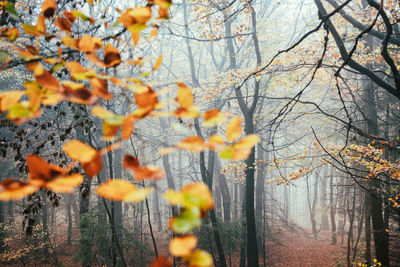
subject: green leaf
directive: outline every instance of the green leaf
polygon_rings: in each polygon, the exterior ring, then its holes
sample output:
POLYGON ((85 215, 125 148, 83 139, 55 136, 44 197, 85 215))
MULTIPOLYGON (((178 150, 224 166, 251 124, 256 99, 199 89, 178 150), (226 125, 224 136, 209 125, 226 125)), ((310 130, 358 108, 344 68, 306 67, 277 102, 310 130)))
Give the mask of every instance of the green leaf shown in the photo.
POLYGON ((11 118, 20 118, 29 117, 33 115, 32 111, 31 111, 27 105, 24 105, 24 103, 17 103, 9 108, 9 111, 8 116, 11 118))
POLYGON ((230 160, 233 158, 234 154, 234 150, 231 148, 229 147, 225 149, 219 153, 220 158, 230 160))
POLYGON ((18 21, 20 21, 21 20, 13 4, 9 2, 7 2, 6 6, 6 10, 7 12, 10 16, 11 17, 18 21))
POLYGON ((170 226, 173 231, 180 234, 186 233, 190 231, 194 228, 200 226, 201 226, 201 213, 199 208, 194 206, 195 207, 190 207, 184 210, 179 216, 172 218, 171 223, 170 221, 170 226))

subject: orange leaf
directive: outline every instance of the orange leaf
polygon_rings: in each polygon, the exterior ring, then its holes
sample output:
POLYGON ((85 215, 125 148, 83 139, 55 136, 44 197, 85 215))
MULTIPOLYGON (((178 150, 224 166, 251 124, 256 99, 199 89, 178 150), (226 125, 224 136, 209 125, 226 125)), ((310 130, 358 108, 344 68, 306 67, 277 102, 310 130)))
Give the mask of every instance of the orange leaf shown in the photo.
POLYGON ((143 85, 139 84, 141 85, 135 85, 134 90, 135 101, 137 105, 140 109, 144 109, 147 113, 153 110, 158 102, 158 98, 157 95, 151 87, 143 85))
POLYGON ((77 42, 76 40, 71 37, 66 35, 67 36, 63 36, 61 39, 64 45, 71 48, 76 48, 77 42))
POLYGON ((14 41, 19 35, 19 30, 16 28, 11 28, 9 29, 5 27, 4 26, 1 30, 1 36, 3 36, 7 37, 10 41, 14 41))
POLYGON ((55 192, 60 193, 72 193, 75 189, 76 187, 82 183, 84 179, 82 175, 80 174, 75 173, 67 176, 62 176, 55 179, 46 183, 45 187, 55 192))
POLYGON ((179 148, 195 152, 200 152, 207 148, 207 146, 202 138, 198 136, 192 136, 186 138, 175 146, 179 148))
POLYGON ((108 85, 107 80, 96 77, 90 80, 90 84, 93 90, 93 92, 95 95, 103 97, 105 99, 109 100, 113 99, 113 95, 108 92, 108 85))
POLYGON ((141 166, 139 162, 138 158, 135 157, 131 155, 125 155, 123 161, 123 167, 129 169, 133 171, 135 175, 135 180, 141 181, 147 179, 160 179, 164 177, 165 175, 163 169, 159 168, 155 166, 141 166))
POLYGON ((45 0, 42 5, 42 11, 43 15, 47 18, 51 17, 55 14, 56 6, 57 8, 57 3, 53 0, 45 0))
POLYGON ((228 142, 232 142, 238 138, 241 135, 242 131, 242 125, 241 127, 242 118, 240 117, 234 117, 236 118, 232 118, 227 126, 226 131, 226 135, 228 142))
POLYGON ((76 80, 81 80, 96 77, 96 73, 91 69, 87 69, 81 66, 82 65, 78 62, 69 62, 68 64, 67 62, 67 67, 69 70, 73 79, 76 80))
POLYGON ((91 161, 87 163, 81 163, 82 168, 83 168, 87 175, 91 178, 98 174, 102 169, 103 168, 102 161, 102 157, 100 153, 98 153, 95 158, 91 161))
POLYGON ((102 43, 100 38, 87 35, 85 34, 78 42, 78 49, 83 52, 88 53, 93 53, 97 51, 98 49, 102 47, 102 43))
POLYGON ((98 153, 98 151, 92 147, 76 139, 74 140, 69 141, 64 145, 63 150, 71 159, 76 160, 77 160, 82 163, 88 163, 94 160, 98 153))
POLYGON ((13 200, 18 200, 26 196, 30 195, 34 193, 38 190, 38 187, 34 186, 29 183, 28 182, 15 180, 11 178, 8 178, 1 181, 0 186, 0 200, 4 201, 13 200))
POLYGON ((135 117, 135 116, 130 115, 126 117, 125 117, 121 126, 122 130, 121 137, 124 141, 125 140, 129 139, 133 132, 134 132, 134 128, 133 124, 136 118, 135 117))
POLYGON ((155 38, 158 34, 158 27, 154 27, 150 33, 149 38, 155 38))
POLYGON ((3 112, 7 111, 9 107, 10 107, 18 103, 20 99, 24 94, 24 91, 7 91, 5 92, 0 92, 0 111, 3 112))
POLYGON ((49 72, 39 67, 40 68, 36 68, 34 72, 35 79, 40 85, 49 90, 55 91, 56 92, 60 90, 60 84, 56 78, 49 72))
POLYGON ((152 190, 151 188, 138 189, 135 185, 127 181, 119 179, 115 179, 113 180, 109 180, 106 182, 101 184, 96 190, 97 194, 104 198, 117 201, 134 202, 138 202, 143 201, 152 190))
POLYGON ((164 256, 160 256, 149 266, 152 267, 172 267, 172 261, 164 256))
POLYGON ((191 235, 184 235, 186 236, 181 236, 175 237, 170 241, 169 248, 172 255, 176 257, 184 257, 190 255, 192 251, 197 245, 197 239, 195 236, 191 235))
POLYGON ((146 23, 150 20, 151 16, 151 8, 149 7, 137 7, 139 8, 131 9, 132 8, 127 9, 125 13, 119 17, 119 19, 124 26, 128 28, 129 27, 142 24, 142 25, 146 23))
POLYGON ((34 184, 39 186, 43 186, 47 181, 51 181, 60 176, 65 175, 68 171, 56 165, 50 164, 44 159, 35 155, 27 155, 26 162, 28 167, 29 173, 29 180, 34 184))

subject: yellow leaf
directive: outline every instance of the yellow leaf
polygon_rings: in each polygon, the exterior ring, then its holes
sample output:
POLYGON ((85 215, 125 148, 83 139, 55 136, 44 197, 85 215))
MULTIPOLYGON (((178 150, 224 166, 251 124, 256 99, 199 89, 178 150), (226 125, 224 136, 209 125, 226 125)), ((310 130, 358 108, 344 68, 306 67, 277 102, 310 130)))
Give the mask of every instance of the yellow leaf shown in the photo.
POLYGON ((203 250, 197 250, 193 252, 193 253, 183 259, 185 260, 188 264, 189 267, 209 267, 213 266, 213 260, 211 255, 207 252, 203 250))
POLYGON ((157 59, 153 67, 153 71, 158 70, 162 63, 162 56, 160 55, 157 59))
POLYGON ((139 189, 133 184, 127 181, 119 179, 112 180, 108 180, 107 182, 101 184, 96 190, 97 194, 104 198, 112 200, 128 202, 138 202, 143 201, 152 190, 151 188, 147 188, 139 189))
POLYGON ((92 147, 76 139, 74 140, 69 141, 64 145, 63 150, 69 157, 82 163, 88 163, 92 161, 97 155, 98 151, 92 147))
POLYGON ((242 131, 241 122, 242 124, 242 118, 240 117, 234 117, 236 118, 232 118, 227 126, 226 131, 226 135, 228 142, 232 142, 234 141, 241 135, 242 131))
POLYGON ((170 242, 169 248, 172 255, 176 257, 184 257, 190 255, 192 251, 197 245, 197 239, 195 236, 191 235, 186 235, 184 236, 180 236, 173 238, 170 242))
POLYGON ((193 106, 193 95, 190 88, 189 88, 185 85, 182 83, 178 83, 179 88, 178 89, 177 96, 177 100, 181 108, 186 109, 188 109, 193 106))

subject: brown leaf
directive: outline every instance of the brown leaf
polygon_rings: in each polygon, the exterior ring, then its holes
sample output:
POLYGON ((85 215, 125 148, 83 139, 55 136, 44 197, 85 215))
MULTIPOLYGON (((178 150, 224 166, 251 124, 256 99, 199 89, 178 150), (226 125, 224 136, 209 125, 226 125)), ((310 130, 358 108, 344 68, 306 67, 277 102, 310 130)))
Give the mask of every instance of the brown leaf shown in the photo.
POLYGON ((95 95, 103 97, 105 99, 109 100, 113 99, 113 95, 109 93, 108 89, 108 85, 107 80, 96 77, 90 80, 90 84, 93 90, 93 92, 95 95))
POLYGON ((164 171, 160 168, 155 166, 141 166, 139 162, 138 158, 135 157, 131 155, 125 155, 123 161, 123 167, 129 169, 133 171, 135 175, 135 180, 142 181, 148 179, 160 179, 165 177, 164 171))
POLYGON ((115 67, 121 63, 121 57, 117 48, 113 47, 111 44, 107 44, 106 48, 105 46, 105 51, 104 62, 107 67, 115 67))

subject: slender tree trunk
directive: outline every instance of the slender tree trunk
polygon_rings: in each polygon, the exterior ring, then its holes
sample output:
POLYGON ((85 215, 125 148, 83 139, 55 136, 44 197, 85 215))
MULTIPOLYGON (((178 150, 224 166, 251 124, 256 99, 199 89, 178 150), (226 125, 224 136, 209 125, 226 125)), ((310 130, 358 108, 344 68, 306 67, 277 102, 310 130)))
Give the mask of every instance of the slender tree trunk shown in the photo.
POLYGON ((336 201, 334 201, 334 192, 333 181, 334 177, 333 172, 333 166, 332 169, 330 180, 330 218, 331 224, 332 240, 332 244, 337 244, 336 224, 336 218, 335 220, 336 212, 336 201))
POLYGON ((72 200, 71 198, 73 197, 72 195, 68 195, 67 198, 67 219, 68 223, 67 238, 67 244, 70 245, 72 244, 72 202, 71 204, 72 200))
POLYGON ((231 203, 229 187, 226 179, 225 175, 221 173, 222 168, 221 163, 218 157, 215 158, 216 170, 216 175, 218 182, 222 197, 223 207, 224 221, 226 222, 230 222, 231 220, 231 203))

